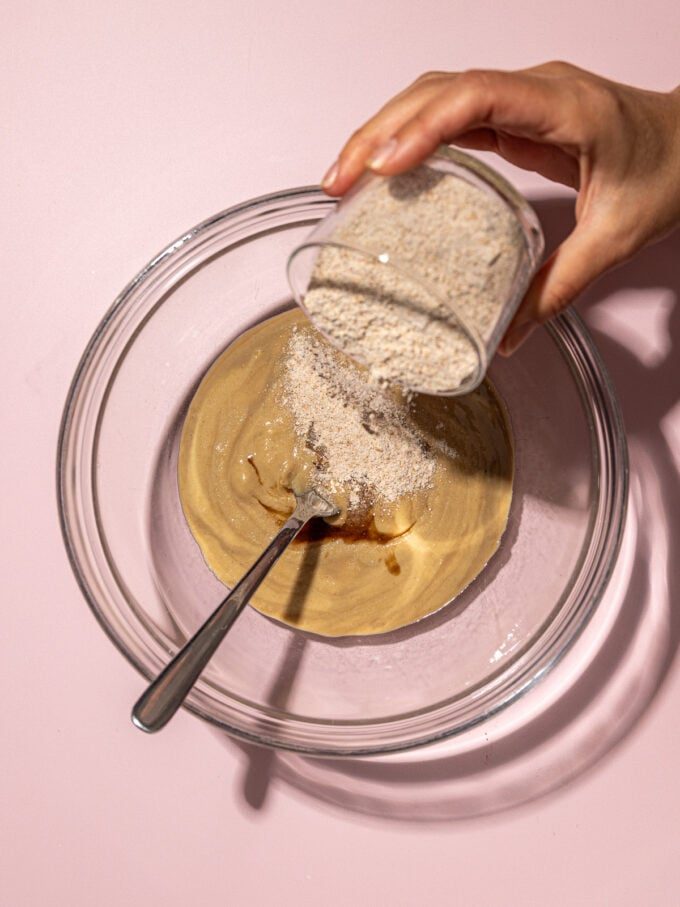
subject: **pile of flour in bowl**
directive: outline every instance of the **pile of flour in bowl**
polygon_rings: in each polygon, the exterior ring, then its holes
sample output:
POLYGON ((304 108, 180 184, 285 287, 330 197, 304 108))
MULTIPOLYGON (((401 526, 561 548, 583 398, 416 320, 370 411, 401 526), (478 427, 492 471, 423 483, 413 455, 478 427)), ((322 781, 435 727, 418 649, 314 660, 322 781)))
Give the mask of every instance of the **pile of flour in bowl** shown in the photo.
POLYGON ((313 487, 332 496, 343 490, 348 494, 347 510, 354 513, 373 506, 376 499, 394 503, 405 495, 430 487, 436 466, 435 456, 415 421, 407 396, 398 391, 367 381, 364 372, 340 354, 315 332, 308 328, 294 328, 288 345, 284 373, 282 402, 292 412, 297 436, 318 454, 313 487))

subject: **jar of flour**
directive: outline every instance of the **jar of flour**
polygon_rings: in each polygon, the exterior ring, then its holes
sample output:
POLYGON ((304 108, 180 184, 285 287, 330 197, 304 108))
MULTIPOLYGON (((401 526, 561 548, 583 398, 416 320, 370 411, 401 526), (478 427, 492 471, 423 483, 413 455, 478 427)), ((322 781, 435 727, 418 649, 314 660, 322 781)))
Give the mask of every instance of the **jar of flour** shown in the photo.
POLYGON ((483 380, 487 367, 541 260, 545 243, 538 219, 529 204, 503 177, 477 159, 444 146, 424 164, 404 174, 385 178, 368 172, 289 257, 288 277, 295 298, 316 326, 339 350, 366 366, 377 381, 397 384, 418 392, 451 395, 469 392, 483 380))

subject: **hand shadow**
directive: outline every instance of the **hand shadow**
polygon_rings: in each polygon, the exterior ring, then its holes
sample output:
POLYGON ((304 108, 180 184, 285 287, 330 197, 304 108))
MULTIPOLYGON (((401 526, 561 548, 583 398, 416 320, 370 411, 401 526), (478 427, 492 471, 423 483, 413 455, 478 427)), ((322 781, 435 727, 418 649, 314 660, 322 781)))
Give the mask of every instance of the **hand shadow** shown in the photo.
MULTIPOLYGON (((603 277, 578 305, 596 340, 622 405, 631 454, 631 509, 628 530, 630 563, 617 612, 601 645, 578 678, 559 699, 529 725, 496 741, 487 741, 460 754, 432 759, 413 753, 410 761, 398 763, 352 758, 316 760, 237 743, 247 756, 242 795, 253 809, 263 808, 271 779, 279 778, 316 799, 356 813, 409 821, 456 820, 511 808, 553 791, 600 761, 634 729, 668 674, 680 644, 680 611, 670 606, 680 595, 680 571, 670 555, 680 539, 680 486, 677 467, 662 428, 663 419, 674 409, 680 395, 680 259, 677 234, 640 253, 635 259, 603 277), (633 351, 602 330, 603 314, 615 307, 614 295, 633 290, 672 294, 665 355, 644 363, 633 351), (537 763, 540 752, 550 754, 537 763)), ((533 202, 544 228, 549 252, 573 227, 573 202, 563 198, 542 199, 533 202)), ((280 674, 288 678, 288 691, 305 644, 302 636, 284 659, 280 674)), ((277 693, 279 708, 286 701, 277 693)))
MULTIPOLYGON (((633 470, 642 450, 653 463, 663 496, 665 518, 671 548, 680 538, 680 486, 676 462, 663 430, 663 422, 680 400, 680 233, 676 232, 661 242, 642 251, 632 260, 603 276, 580 300, 578 307, 596 341, 621 403, 633 470), (597 309, 615 311, 616 301, 613 297, 621 291, 654 291, 671 297, 664 354, 645 362, 601 328, 606 319, 597 309)), ((533 202, 544 228, 549 252, 559 244, 573 227, 573 207, 569 201, 562 199, 533 202)), ((676 601, 680 572, 669 560, 668 567, 669 601, 676 601)), ((677 641, 680 631, 680 611, 671 608, 669 613, 675 629, 671 636, 677 641)), ((675 648, 668 654, 672 660, 675 648)))

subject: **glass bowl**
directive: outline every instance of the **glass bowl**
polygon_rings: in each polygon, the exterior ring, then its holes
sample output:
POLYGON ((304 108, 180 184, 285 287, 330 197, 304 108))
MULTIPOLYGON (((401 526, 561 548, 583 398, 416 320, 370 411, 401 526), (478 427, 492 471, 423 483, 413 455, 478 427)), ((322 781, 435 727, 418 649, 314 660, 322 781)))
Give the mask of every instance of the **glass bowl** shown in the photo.
MULTIPOLYGON (((509 410, 516 448, 516 479, 508 527, 497 554, 475 582, 439 612, 407 628, 377 637, 326 639, 296 631, 247 608, 187 700, 187 708, 234 735, 263 744, 314 754, 354 755, 403 750, 464 731, 517 700, 562 658, 601 600, 619 549, 627 497, 627 454, 619 407, 598 353, 577 315, 570 313, 534 335, 514 358, 494 361, 489 372, 509 410)), ((226 592, 206 566, 184 520, 178 496, 176 471, 179 435, 186 410, 199 381, 216 356, 247 327, 292 305, 286 274, 286 259, 335 203, 316 188, 298 188, 249 201, 208 219, 167 247, 131 281, 102 320, 78 366, 65 406, 58 452, 58 497, 64 538, 75 574, 87 601, 109 637, 146 679, 155 676, 226 592)))
POLYGON ((396 177, 384 177, 367 171, 293 252, 288 260, 288 277, 294 298, 331 343, 336 343, 333 312, 349 305, 355 324, 361 326, 345 351, 367 366, 377 366, 384 351, 376 324, 376 312, 389 310, 391 316, 421 339, 423 357, 441 343, 444 365, 437 369, 440 385, 427 387, 417 380, 408 383, 413 390, 448 395, 467 393, 479 385, 544 253, 544 238, 537 216, 525 198, 502 176, 479 159, 443 145, 417 169, 396 177), (491 264, 508 260, 509 251, 493 240, 489 247, 485 238, 500 224, 504 224, 503 236, 515 235, 511 266, 501 279, 492 277, 491 264), (458 195, 454 205, 435 194, 446 183, 449 191, 462 183, 474 192, 475 210, 468 211, 458 195), (454 384, 444 379, 447 361, 466 361, 470 370, 454 384), (463 253, 457 248, 456 235, 474 229, 477 242, 463 253), (326 301, 320 309, 307 304, 308 291, 316 287, 326 301), (466 284, 471 273, 484 282, 484 289, 466 284), (478 203, 485 196, 493 207, 486 213, 478 203), (496 306, 483 305, 491 296, 499 301, 496 306), (447 274, 458 274, 452 285, 447 274), (467 279, 461 283, 460 268, 467 279))

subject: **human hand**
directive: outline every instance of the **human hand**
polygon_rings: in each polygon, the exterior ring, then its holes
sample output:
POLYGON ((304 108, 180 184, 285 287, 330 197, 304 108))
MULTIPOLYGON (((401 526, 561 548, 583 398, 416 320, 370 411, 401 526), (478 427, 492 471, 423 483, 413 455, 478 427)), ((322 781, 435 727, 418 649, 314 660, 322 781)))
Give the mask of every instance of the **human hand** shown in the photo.
POLYGON ((420 164, 442 143, 495 152, 513 164, 578 190, 575 229, 538 271, 501 344, 500 351, 509 356, 528 336, 534 327, 562 311, 601 274, 680 225, 680 88, 668 93, 647 91, 613 82, 562 62, 554 62, 515 72, 482 70, 459 73, 428 72, 390 101, 349 139, 321 184, 330 195, 343 195, 367 168, 384 175, 398 174, 420 164))

